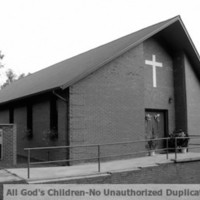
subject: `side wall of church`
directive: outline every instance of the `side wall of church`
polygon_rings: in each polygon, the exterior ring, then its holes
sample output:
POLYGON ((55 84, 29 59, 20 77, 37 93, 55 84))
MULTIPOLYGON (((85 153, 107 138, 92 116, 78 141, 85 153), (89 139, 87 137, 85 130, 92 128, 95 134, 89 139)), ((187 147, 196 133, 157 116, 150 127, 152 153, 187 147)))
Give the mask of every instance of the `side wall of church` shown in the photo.
MULTIPOLYGON (((70 87, 70 145, 94 144, 109 143, 133 141, 145 139, 145 109, 151 109, 165 112, 167 115, 168 126, 166 130, 166 135, 174 130, 175 126, 175 113, 173 69, 173 61, 171 57, 162 45, 154 39, 149 39, 142 44, 124 54, 87 77, 70 87), (157 87, 153 88, 152 66, 145 65, 145 60, 152 60, 152 55, 156 55, 157 62, 163 62, 163 67, 160 69, 157 68, 157 87)), ((101 155, 106 156, 114 154, 137 152, 141 150, 145 150, 145 143, 140 144, 122 145, 113 145, 103 146, 101 150, 101 155)), ((97 147, 71 149, 71 159, 90 157, 97 157, 97 147)))
POLYGON ((188 134, 191 135, 200 135, 199 131, 200 129, 199 116, 200 118, 200 80, 196 75, 190 62, 187 57, 188 56, 184 56, 185 71, 186 83, 186 88, 187 110, 188 134))
MULTIPOLYGON (((143 46, 142 44, 127 52, 101 68, 77 83, 70 87, 70 145, 97 144, 106 143, 127 142, 139 140, 144 140, 144 80, 143 75, 144 71, 143 64, 143 46)), ((133 153, 137 151, 144 150, 144 144, 140 144, 121 145, 106 145, 101 148, 101 156, 106 156, 127 153, 133 153)), ((75 148, 71 150, 71 159, 97 157, 97 147, 89 147, 87 148, 75 148)))
MULTIPOLYGON (((18 103, 14 107, 14 122, 17 126, 17 151, 18 155, 23 156, 27 156, 27 152, 24 151, 24 148, 51 146, 66 146, 66 103, 59 99, 57 99, 58 119, 58 139, 54 140, 50 140, 48 134, 50 130, 50 105, 48 96, 46 97, 40 96, 32 105, 32 116, 33 136, 31 139, 27 137, 26 130, 27 132, 27 112, 26 101, 18 103)), ((35 151, 31 153, 31 157, 40 160, 55 159, 66 158, 66 150, 58 150, 56 151, 50 151, 49 153, 46 151, 35 151)), ((9 123, 9 116, 8 111, 0 112, 0 123, 9 123)))

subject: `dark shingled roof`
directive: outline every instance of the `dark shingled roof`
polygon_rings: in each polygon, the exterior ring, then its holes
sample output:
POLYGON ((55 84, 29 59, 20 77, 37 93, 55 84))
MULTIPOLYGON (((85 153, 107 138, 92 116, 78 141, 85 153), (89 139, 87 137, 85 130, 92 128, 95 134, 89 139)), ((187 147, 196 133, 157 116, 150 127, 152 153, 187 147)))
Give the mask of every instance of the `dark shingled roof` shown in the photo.
MULTIPOLYGON (((183 37, 182 39, 187 40, 185 44, 189 45, 186 47, 189 48, 192 59, 197 59, 195 64, 199 64, 199 59, 198 54, 179 16, 173 18, 163 22, 153 25, 131 34, 106 44, 81 54, 61 62, 39 71, 19 80, 14 82, 5 88, 0 91, 0 104, 23 98, 59 88, 64 89, 88 75, 96 70, 100 67, 132 48, 154 35, 171 26, 173 31, 173 25, 176 24, 175 29, 177 32, 181 24, 181 30, 183 37)), ((166 37, 172 37, 169 29, 166 37)), ((180 41, 178 45, 183 44, 180 41)))

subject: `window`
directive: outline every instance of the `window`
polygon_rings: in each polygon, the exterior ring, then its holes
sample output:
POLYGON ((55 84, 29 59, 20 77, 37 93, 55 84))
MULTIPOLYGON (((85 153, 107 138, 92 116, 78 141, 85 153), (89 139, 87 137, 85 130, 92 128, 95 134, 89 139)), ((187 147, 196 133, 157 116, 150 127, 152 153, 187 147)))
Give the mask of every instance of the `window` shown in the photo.
POLYGON ((33 123, 32 110, 32 104, 28 104, 27 107, 27 130, 28 130, 32 132, 33 127, 33 123))
POLYGON ((9 109, 9 123, 14 123, 14 109, 15 108, 11 107, 9 109))
POLYGON ((58 118, 57 105, 57 101, 56 96, 52 96, 50 102, 50 130, 57 131, 58 129, 58 118))

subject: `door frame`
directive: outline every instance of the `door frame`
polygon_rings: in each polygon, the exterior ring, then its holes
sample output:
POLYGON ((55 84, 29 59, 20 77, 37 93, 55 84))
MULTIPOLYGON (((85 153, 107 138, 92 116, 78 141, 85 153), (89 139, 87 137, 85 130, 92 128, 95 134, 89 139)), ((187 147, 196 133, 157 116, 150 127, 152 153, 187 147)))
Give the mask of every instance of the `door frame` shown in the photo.
POLYGON ((162 112, 164 115, 164 137, 168 137, 169 136, 169 132, 168 129, 169 131, 168 126, 169 128, 168 123, 169 123, 168 120, 168 110, 164 109, 156 109, 146 108, 145 110, 145 114, 147 112, 162 112))

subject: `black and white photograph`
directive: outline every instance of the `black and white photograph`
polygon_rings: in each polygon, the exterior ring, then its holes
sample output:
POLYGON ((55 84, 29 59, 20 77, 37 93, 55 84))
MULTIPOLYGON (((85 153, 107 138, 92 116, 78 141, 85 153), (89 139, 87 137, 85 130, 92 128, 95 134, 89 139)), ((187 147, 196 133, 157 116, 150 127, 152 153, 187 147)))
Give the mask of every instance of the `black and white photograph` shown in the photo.
POLYGON ((200 198, 200 43, 200 1, 176 0, 161 1, 157 0, 41 0, 0 0, 0 17, 1 21, 0 32, 0 200, 75 199, 83 200, 88 199, 98 200, 103 199, 148 199, 187 199, 191 200, 200 198))

